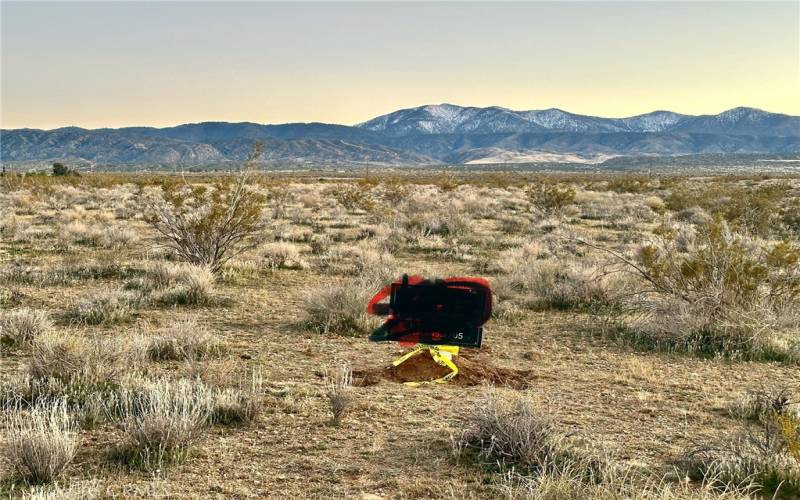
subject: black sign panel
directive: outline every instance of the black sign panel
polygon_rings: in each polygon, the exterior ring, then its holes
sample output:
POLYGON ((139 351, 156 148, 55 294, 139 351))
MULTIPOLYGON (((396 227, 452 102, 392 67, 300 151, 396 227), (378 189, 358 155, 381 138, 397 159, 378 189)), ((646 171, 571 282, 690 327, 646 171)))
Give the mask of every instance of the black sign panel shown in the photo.
MULTIPOLYGON (((482 340, 482 325, 490 318, 492 305, 491 294, 487 281, 479 278, 450 278, 443 280, 424 280, 418 277, 411 278, 404 276, 403 280, 392 284, 390 290, 390 300, 388 311, 371 302, 369 311, 375 314, 388 313, 388 320, 369 337, 372 341, 394 341, 472 347, 480 347, 482 340)), ((382 298, 383 289, 375 298, 382 298)))

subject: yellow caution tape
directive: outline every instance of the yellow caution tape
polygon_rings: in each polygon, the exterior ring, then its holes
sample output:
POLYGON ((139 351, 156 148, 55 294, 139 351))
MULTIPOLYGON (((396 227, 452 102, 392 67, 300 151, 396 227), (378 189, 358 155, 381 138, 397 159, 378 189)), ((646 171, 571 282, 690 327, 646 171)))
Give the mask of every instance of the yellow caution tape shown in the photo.
POLYGON ((411 358, 421 353, 427 349, 430 353, 434 361, 438 364, 450 368, 451 372, 437 379, 429 381, 409 382, 403 384, 410 387, 418 387, 425 384, 442 384, 446 383, 457 375, 459 371, 457 365, 453 362, 453 358, 458 355, 459 350, 459 346, 430 345, 423 344, 417 344, 413 349, 394 361, 392 366, 397 366, 411 358))

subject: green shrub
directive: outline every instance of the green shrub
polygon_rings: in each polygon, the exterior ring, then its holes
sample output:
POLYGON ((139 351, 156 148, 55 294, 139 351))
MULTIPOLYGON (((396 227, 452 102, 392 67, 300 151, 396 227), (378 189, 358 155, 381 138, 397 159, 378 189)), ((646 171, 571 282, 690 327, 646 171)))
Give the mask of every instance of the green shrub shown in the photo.
POLYGON ((370 186, 361 184, 357 185, 343 184, 329 189, 325 194, 332 196, 344 207, 349 210, 357 209, 367 211, 372 211, 375 207, 375 202, 370 191, 370 186))
POLYGON ((576 192, 571 186, 562 187, 555 184, 539 184, 527 188, 526 193, 532 205, 546 213, 556 213, 573 204, 575 200, 576 192))
POLYGON ((606 190, 613 191, 619 193, 641 193, 652 190, 651 179, 645 176, 631 175, 622 175, 618 176, 615 176, 608 180, 606 184, 606 190))
MULTIPOLYGON (((257 244, 252 237, 262 228, 261 214, 265 201, 265 197, 249 188, 249 170, 244 170, 234 179, 226 178, 210 185, 194 185, 164 186, 163 201, 150 204, 147 220, 159 235, 160 244, 169 249, 182 259, 194 265, 207 267, 216 275, 228 260, 257 244)), ((262 152, 258 145, 248 160, 248 164, 254 162, 262 152)))
POLYGON ((680 211, 699 206, 713 215, 721 217, 736 227, 761 236, 766 236, 774 232, 778 226, 775 222, 782 202, 789 192, 789 186, 785 184, 772 184, 749 188, 720 181, 705 184, 701 184, 690 189, 684 185, 675 188, 665 198, 665 206, 672 211, 680 211))
POLYGON ((57 177, 70 176, 78 176, 79 174, 78 172, 72 169, 61 163, 54 163, 52 166, 52 175, 57 177))
POLYGON ((645 290, 630 304, 639 316, 636 326, 641 341, 649 337, 652 343, 687 349, 710 355, 722 354, 744 358, 800 359, 795 349, 776 341, 775 330, 798 321, 793 312, 800 297, 800 248, 789 242, 771 244, 750 238, 746 233, 731 231, 723 221, 717 220, 699 230, 694 247, 681 254, 673 239, 668 235, 640 249, 638 264, 629 262, 630 269, 640 278, 645 290))

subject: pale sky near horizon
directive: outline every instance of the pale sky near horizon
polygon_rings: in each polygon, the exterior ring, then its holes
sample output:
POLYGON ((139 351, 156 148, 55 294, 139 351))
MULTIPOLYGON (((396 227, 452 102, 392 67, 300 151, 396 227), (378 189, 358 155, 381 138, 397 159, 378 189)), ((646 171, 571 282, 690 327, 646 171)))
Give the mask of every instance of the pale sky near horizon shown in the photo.
POLYGON ((574 113, 619 117, 663 109, 692 114, 712 114, 737 106, 751 106, 800 116, 800 2, 630 2, 444 3, 86 2, 14 2, 0 1, 0 125, 4 128, 52 128, 69 125, 92 128, 137 125, 165 126, 197 121, 249 121, 261 123, 320 122, 354 124, 397 109, 442 102, 475 106, 497 105, 518 110, 557 107, 574 113))

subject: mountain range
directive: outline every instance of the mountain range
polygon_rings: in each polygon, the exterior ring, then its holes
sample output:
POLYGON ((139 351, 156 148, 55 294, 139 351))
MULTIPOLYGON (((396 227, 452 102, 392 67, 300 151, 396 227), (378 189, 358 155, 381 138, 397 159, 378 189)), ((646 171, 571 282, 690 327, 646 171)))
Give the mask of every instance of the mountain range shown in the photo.
POLYGON ((556 162, 596 163, 618 156, 639 156, 735 153, 800 154, 800 117, 741 107, 713 115, 690 115, 661 111, 625 118, 607 118, 574 114, 557 109, 515 111, 500 107, 463 107, 447 103, 400 110, 351 126, 317 123, 295 123, 276 125, 249 123, 208 122, 162 128, 136 127, 92 129, 68 127, 51 130, 25 129, 0 129, 0 161, 4 163, 39 161, 79 161, 94 164, 215 164, 245 159, 255 141, 264 143, 263 162, 270 163, 329 165, 377 164, 390 165, 556 162))

